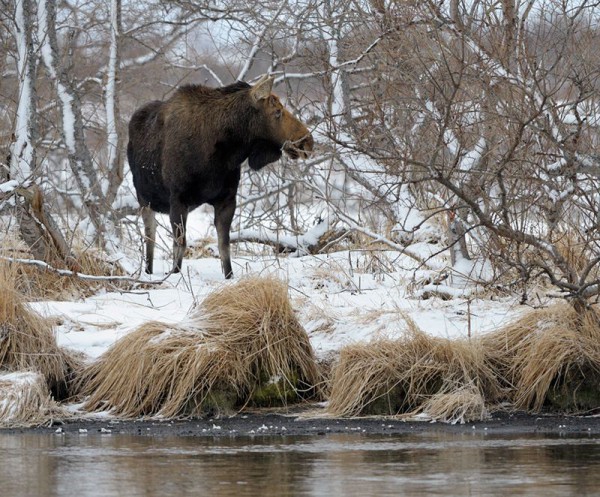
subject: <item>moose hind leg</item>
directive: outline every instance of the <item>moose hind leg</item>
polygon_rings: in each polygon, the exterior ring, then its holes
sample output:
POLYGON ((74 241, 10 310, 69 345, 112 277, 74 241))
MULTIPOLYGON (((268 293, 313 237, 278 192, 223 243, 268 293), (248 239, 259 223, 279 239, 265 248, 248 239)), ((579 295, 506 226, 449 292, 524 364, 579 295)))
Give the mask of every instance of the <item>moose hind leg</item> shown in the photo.
POLYGON ((170 219, 173 235, 173 273, 181 272, 182 262, 186 247, 186 224, 188 212, 188 208, 178 200, 171 199, 170 215, 170 219))
POLYGON ((235 195, 222 201, 214 205, 215 213, 215 222, 218 238, 218 246, 223 272, 227 280, 233 276, 230 253, 230 230, 236 206, 236 202, 235 195))
POLYGON ((152 274, 153 270, 153 265, 156 230, 156 224, 155 213, 147 206, 143 206, 141 212, 144 225, 144 230, 146 250, 146 273, 152 274))

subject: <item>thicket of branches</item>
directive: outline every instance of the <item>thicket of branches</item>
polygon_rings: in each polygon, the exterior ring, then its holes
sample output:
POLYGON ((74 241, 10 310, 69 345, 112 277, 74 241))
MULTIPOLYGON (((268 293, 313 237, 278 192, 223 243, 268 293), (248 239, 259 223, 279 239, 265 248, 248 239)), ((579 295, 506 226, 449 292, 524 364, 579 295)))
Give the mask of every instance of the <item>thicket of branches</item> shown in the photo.
POLYGON ((2 210, 17 216, 21 233, 38 259, 69 259, 75 232, 109 252, 122 235, 123 218, 135 208, 124 159, 127 120, 135 108, 148 100, 164 98, 179 84, 193 82, 216 86, 240 79, 251 81, 266 71, 276 76, 276 90, 312 130, 318 145, 313 157, 298 165, 283 161, 261 173, 243 172, 235 238, 267 241, 299 250, 315 250, 308 233, 336 227, 338 236, 360 234, 354 239, 401 250, 427 265, 427 257, 410 245, 426 241, 437 243, 435 252, 449 250, 453 269, 463 272, 486 268, 469 276, 522 289, 526 299, 527 282, 544 280, 581 304, 600 293, 599 195, 600 171, 600 2, 589 0, 456 0, 400 2, 385 0, 315 0, 244 2, 238 0, 158 2, 12 0, 0 2, 0 39, 5 55, 0 61, 0 137, 4 174, 2 210), (49 241, 40 249, 40 236, 49 241))

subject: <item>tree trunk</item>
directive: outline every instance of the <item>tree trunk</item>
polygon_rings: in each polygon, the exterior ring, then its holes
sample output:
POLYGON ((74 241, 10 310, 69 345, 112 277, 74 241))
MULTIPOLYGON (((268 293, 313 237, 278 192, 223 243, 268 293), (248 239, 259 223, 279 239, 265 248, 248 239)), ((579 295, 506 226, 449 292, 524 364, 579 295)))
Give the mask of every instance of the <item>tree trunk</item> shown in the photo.
POLYGON ((50 77, 54 81, 61 104, 62 128, 63 139, 67 149, 70 166, 81 195, 83 205, 95 230, 95 237, 98 238, 103 232, 102 212, 104 197, 89 150, 85 142, 83 118, 81 108, 81 102, 78 94, 75 90, 65 68, 61 68, 56 30, 56 0, 38 0, 38 35, 41 45, 42 60, 50 77))
POLYGON ((19 82, 19 97, 16 120, 14 131, 14 139, 10 151, 10 178, 22 183, 31 178, 36 162, 34 142, 36 137, 36 123, 35 106, 36 94, 34 85, 36 70, 36 61, 33 37, 33 25, 32 21, 33 7, 32 0, 23 0, 16 2, 14 36, 17 48, 17 66, 19 82))
POLYGON ((450 248, 451 260, 451 264, 454 268, 460 260, 471 260, 468 250, 465 236, 466 232, 464 225, 459 215, 455 212, 451 212, 449 218, 449 237, 448 244, 450 248))
POLYGON ((71 254, 69 247, 58 227, 44 205, 44 198, 39 188, 35 186, 28 188, 19 188, 16 193, 23 199, 17 206, 17 216, 19 220, 19 227, 21 236, 28 246, 34 258, 45 262, 53 266, 65 264, 70 269, 76 271, 80 269, 75 259, 71 254))
POLYGON ((121 31, 121 0, 111 0, 110 9, 110 48, 105 96, 107 149, 107 167, 108 181, 105 193, 107 207, 111 206, 116 198, 117 192, 123 180, 124 166, 122 135, 119 131, 120 116, 119 107, 119 78, 121 31))

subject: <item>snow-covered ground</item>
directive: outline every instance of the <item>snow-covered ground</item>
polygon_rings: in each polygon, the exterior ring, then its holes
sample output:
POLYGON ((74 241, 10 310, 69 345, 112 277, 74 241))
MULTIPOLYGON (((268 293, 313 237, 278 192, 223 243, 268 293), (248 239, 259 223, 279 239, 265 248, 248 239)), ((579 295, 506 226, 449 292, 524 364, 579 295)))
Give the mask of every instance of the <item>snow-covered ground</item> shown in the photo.
MULTIPOLYGON (((147 288, 108 293, 103 292, 82 300, 66 302, 46 301, 32 304, 34 309, 45 316, 58 318, 57 335, 59 344, 85 353, 91 358, 98 357, 114 342, 144 322, 152 320, 173 323, 183 320, 191 309, 209 293, 223 285, 235 284, 236 279, 246 276, 276 276, 287 281, 292 302, 318 356, 325 359, 346 344, 382 336, 396 337, 406 329, 405 317, 409 317, 424 331, 433 335, 452 338, 478 335, 511 321, 524 309, 511 298, 490 297, 489 293, 478 295, 475 287, 456 277, 443 291, 453 297, 445 300, 437 296, 423 297, 424 289, 431 289, 431 284, 424 285, 438 274, 438 270, 419 269, 414 259, 393 251, 356 249, 315 256, 235 255, 236 251, 233 246, 234 281, 223 280, 219 258, 184 259, 183 273, 169 276, 163 284, 147 288)), ((188 243, 193 246, 195 240, 213 236, 212 214, 200 208, 190 215, 188 243)), ((172 265, 170 255, 163 249, 171 244, 170 237, 163 226, 152 280, 162 280, 172 265)), ((412 245, 411 250, 425 254, 436 250, 424 243, 412 245)), ((434 260, 436 268, 443 268, 447 262, 443 253, 434 260)))

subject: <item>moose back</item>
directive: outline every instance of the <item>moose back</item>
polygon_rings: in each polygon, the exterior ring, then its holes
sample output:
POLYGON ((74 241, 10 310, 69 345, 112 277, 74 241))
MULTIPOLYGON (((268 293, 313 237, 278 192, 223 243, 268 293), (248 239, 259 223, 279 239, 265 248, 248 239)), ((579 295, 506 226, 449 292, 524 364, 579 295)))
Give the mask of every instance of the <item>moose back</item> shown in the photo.
POLYGON ((287 110, 272 92, 273 78, 262 77, 254 86, 241 82, 219 88, 209 88, 198 84, 180 87, 169 100, 149 102, 134 113, 129 124, 128 159, 144 223, 146 244, 146 271, 152 274, 156 229, 155 212, 168 213, 173 233, 173 272, 180 272, 186 245, 186 223, 188 212, 207 202, 214 207, 214 220, 223 272, 226 278, 232 277, 230 253, 230 229, 236 205, 236 196, 240 178, 241 165, 246 158, 250 167, 256 171, 279 159, 283 151, 293 159, 306 158, 313 147, 313 139, 308 129, 287 110))

